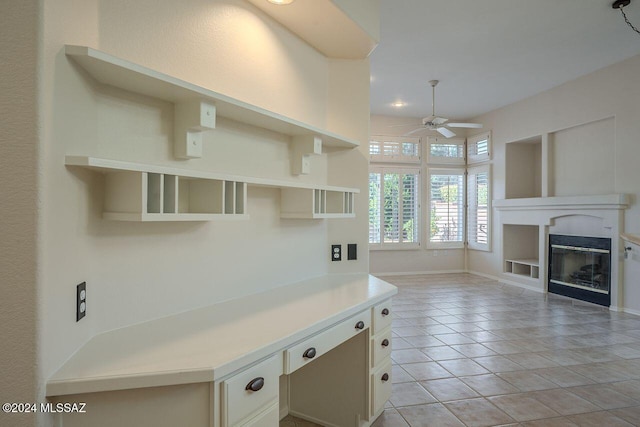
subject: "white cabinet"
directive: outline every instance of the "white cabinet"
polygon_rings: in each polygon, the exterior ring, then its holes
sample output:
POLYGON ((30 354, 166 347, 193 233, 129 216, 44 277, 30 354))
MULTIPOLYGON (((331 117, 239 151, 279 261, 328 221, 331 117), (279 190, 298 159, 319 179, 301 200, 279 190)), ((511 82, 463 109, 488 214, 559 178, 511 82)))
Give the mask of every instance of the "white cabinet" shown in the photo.
POLYGON ((272 407, 278 404, 279 386, 279 377, 282 373, 282 358, 279 354, 271 357, 267 360, 245 370, 222 382, 222 427, 230 427, 242 425, 259 425, 252 422, 256 418, 263 419, 265 411, 270 412, 272 407))
POLYGON ((389 299, 371 308, 372 322, 372 331, 370 343, 371 365, 370 389, 371 393, 370 405, 371 403, 370 413, 372 420, 378 417, 384 409, 384 405, 391 395, 391 366, 392 334, 391 328, 392 318, 392 313, 391 309, 392 301, 389 299))

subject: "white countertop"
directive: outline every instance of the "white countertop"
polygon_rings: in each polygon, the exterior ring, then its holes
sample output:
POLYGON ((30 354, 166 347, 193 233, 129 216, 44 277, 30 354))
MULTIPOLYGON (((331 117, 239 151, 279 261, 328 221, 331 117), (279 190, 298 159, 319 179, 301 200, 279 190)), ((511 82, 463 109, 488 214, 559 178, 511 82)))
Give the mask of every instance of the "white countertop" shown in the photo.
POLYGON ((219 380, 235 371, 258 361, 371 306, 390 298, 398 291, 394 286, 367 274, 342 274, 323 276, 183 313, 103 333, 96 336, 74 354, 47 382, 46 396, 54 396, 102 391, 203 382, 219 380))

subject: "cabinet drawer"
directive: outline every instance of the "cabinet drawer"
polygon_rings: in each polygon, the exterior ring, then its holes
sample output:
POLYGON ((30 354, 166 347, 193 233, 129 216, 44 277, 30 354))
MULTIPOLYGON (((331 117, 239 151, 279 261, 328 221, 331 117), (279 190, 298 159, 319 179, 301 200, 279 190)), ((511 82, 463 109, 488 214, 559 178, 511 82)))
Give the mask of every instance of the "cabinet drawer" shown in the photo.
POLYGON ((380 368, 374 371, 371 376, 371 388, 372 392, 371 397, 371 416, 380 413, 388 399, 391 397, 392 389, 392 377, 391 379, 392 369, 391 360, 389 357, 380 367, 380 368))
POLYGON ((240 424, 241 427, 279 427, 279 404, 277 400, 276 402, 269 407, 263 412, 252 418, 240 424))
POLYGON ((321 332, 302 342, 290 348, 285 351, 285 373, 289 374, 326 353, 335 347, 349 339, 370 326, 369 312, 365 311, 354 316, 338 324, 323 332, 321 332))
POLYGON ((236 426, 239 422, 264 406, 278 399, 279 387, 279 377, 282 372, 281 358, 276 355, 254 366, 243 371, 224 381, 222 387, 222 425, 226 427, 236 426), (252 385, 256 391, 251 390, 252 385))
POLYGON ((372 338, 372 367, 375 367, 381 363, 385 358, 390 357, 392 348, 392 332, 391 328, 387 328, 372 338))
POLYGON ((391 325, 392 319, 392 308, 391 299, 390 299, 377 305, 372 308, 372 325, 373 323, 372 332, 373 336, 391 325))

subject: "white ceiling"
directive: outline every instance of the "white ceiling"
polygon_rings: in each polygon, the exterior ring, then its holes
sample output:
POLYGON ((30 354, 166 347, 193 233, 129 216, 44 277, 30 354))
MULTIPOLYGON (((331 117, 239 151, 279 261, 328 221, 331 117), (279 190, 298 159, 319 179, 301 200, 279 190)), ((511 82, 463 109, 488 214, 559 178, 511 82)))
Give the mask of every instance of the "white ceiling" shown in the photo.
MULTIPOLYGON (((573 79, 640 53, 640 36, 626 25, 620 11, 611 8, 612 0, 381 0, 381 42, 371 55, 371 113, 376 114, 411 117, 423 117, 431 114, 431 90, 428 80, 440 79, 436 92, 436 114, 456 120, 468 119, 539 93, 573 79), (407 102, 406 106, 400 109, 390 105, 395 101, 407 102)), ((633 0, 624 10, 631 23, 640 28, 640 0, 633 0)))

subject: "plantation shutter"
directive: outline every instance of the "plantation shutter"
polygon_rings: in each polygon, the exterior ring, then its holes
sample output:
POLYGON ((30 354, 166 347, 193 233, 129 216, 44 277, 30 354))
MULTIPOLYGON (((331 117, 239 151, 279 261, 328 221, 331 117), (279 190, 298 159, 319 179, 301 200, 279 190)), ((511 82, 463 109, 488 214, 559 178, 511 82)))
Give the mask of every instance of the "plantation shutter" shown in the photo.
POLYGON ((467 232, 468 241, 470 249, 481 249, 488 250, 490 231, 490 171, 488 166, 469 169, 467 183, 467 201, 468 205, 467 216, 468 225, 467 232))
POLYGON ((429 241, 433 243, 463 243, 464 239, 464 198, 465 194, 464 185, 464 172, 460 170, 437 170, 433 169, 429 175, 430 197, 430 236, 429 241))
POLYGON ((412 137, 376 136, 372 136, 369 145, 370 162, 377 162, 404 163, 420 163, 421 159, 420 154, 420 138, 412 137))
POLYGON ((457 138, 433 137, 427 138, 428 156, 428 162, 432 164, 454 164, 465 165, 465 139, 457 138))
POLYGON ((491 137, 490 132, 486 132, 481 134, 473 136, 468 138, 467 143, 467 163, 470 164, 486 161, 490 159, 490 151, 491 137))
POLYGON ((381 242, 381 184, 381 172, 373 172, 369 174, 369 244, 380 244, 381 242))

